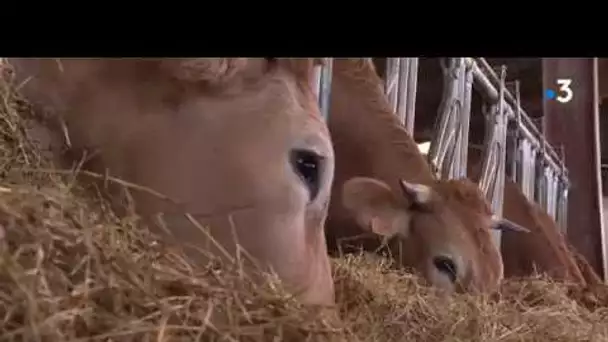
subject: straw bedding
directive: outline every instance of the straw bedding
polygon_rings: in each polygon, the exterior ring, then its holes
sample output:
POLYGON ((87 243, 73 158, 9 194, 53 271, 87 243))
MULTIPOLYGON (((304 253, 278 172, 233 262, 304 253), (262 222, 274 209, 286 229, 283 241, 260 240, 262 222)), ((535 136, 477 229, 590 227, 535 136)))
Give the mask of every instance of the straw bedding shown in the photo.
POLYGON ((498 293, 482 296, 460 295, 446 296, 423 285, 416 276, 392 270, 387 260, 364 255, 333 259, 339 321, 325 311, 302 307, 284 291, 271 274, 266 286, 254 286, 239 271, 238 265, 214 263, 202 268, 194 268, 179 252, 158 241, 134 215, 116 216, 102 200, 82 191, 71 172, 59 172, 43 155, 23 128, 31 114, 27 106, 11 89, 7 82, 0 82, 0 151, 2 155, 0 187, 0 341, 358 341, 608 341, 608 296, 604 286, 586 288, 552 282, 541 277, 506 281, 498 293))

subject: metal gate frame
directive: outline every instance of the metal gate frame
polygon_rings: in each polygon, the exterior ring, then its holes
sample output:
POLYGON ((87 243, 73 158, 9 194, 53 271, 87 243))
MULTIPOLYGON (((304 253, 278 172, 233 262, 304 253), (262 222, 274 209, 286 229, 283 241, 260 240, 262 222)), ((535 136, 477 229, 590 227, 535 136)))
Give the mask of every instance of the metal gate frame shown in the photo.
POLYGON ((327 121, 329 114, 330 99, 331 93, 331 85, 333 73, 333 58, 319 58, 321 63, 314 65, 314 83, 313 90, 318 99, 318 103, 322 117, 327 121))
MULTIPOLYGON (((515 179, 529 199, 534 199, 536 179, 548 184, 547 191, 542 191, 538 196, 543 207, 550 215, 557 219, 561 226, 565 227, 568 180, 566 169, 563 162, 534 125, 521 106, 519 99, 519 86, 516 82, 516 98, 506 88, 506 67, 502 67, 498 76, 484 58, 448 58, 448 67, 444 66, 444 92, 428 156, 429 163, 434 167, 438 176, 444 178, 455 178, 466 177, 466 168, 471 94, 469 84, 482 94, 489 109, 484 113, 486 118, 486 133, 482 163, 482 175, 479 182, 479 186, 488 199, 495 214, 502 216, 507 153, 512 157, 521 154, 518 173, 522 176, 515 179), (507 152, 507 133, 509 125, 517 137, 516 143, 507 152), (543 177, 535 177, 536 163, 541 163, 543 177)), ((496 242, 500 239, 497 233, 496 242)))
MULTIPOLYGON (((530 201, 537 197, 543 209, 565 229, 569 181, 564 161, 548 143, 521 106, 519 92, 519 82, 515 82, 515 98, 506 87, 506 69, 503 65, 498 75, 484 58, 457 57, 445 59, 442 65, 444 80, 443 93, 427 158, 437 177, 451 179, 467 177, 468 143, 470 124, 472 90, 476 90, 483 96, 487 109, 484 113, 486 120, 486 136, 484 140, 482 171, 479 186, 488 199, 495 214, 502 216, 507 157, 509 155, 512 176, 530 201), (546 184, 540 191, 535 188, 537 183, 546 184), (508 136, 512 139, 512 143, 507 145, 508 136)), ((384 88, 392 109, 408 132, 414 136, 415 106, 417 92, 418 58, 387 58, 384 88)))
POLYGON ((386 58, 386 75, 384 87, 386 96, 387 96, 392 109, 399 119, 401 123, 413 137, 414 131, 415 109, 418 73, 418 58, 386 58))

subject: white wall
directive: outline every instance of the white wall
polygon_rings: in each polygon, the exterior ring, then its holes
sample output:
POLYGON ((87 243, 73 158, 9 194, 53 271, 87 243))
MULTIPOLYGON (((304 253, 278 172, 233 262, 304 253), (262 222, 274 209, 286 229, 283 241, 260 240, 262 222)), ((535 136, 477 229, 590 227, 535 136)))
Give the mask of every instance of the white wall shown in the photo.
POLYGON ((430 147, 430 141, 426 142, 417 144, 418 148, 421 153, 425 155, 429 153, 428 152, 430 147))

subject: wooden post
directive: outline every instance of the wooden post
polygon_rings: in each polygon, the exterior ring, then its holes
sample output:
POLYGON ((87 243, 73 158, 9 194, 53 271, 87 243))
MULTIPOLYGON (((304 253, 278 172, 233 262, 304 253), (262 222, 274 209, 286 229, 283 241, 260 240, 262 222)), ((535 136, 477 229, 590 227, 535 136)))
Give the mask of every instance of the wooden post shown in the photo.
POLYGON ((543 123, 545 136, 553 146, 564 145, 566 166, 568 170, 571 187, 569 192, 567 233, 568 238, 578 251, 586 257, 592 267, 603 277, 607 274, 604 263, 602 202, 599 148, 599 116, 597 70, 597 58, 577 58, 561 59, 545 58, 542 65, 544 90, 553 90, 556 95, 551 98, 544 94, 544 114, 543 123), (571 99, 568 94, 571 89, 571 99))

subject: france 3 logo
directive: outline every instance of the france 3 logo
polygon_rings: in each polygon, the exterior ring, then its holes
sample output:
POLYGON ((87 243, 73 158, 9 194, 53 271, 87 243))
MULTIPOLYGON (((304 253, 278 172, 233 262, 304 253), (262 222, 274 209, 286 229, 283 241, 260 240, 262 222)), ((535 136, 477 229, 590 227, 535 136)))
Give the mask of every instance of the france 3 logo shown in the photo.
POLYGON ((571 79, 556 79, 556 83, 559 89, 556 91, 552 89, 546 89, 545 94, 546 98, 552 100, 554 99, 561 103, 567 103, 571 101, 574 95, 574 93, 571 87, 572 81, 571 79))

